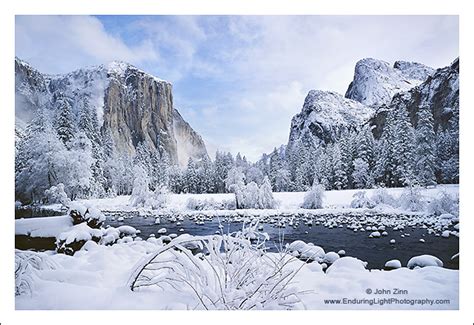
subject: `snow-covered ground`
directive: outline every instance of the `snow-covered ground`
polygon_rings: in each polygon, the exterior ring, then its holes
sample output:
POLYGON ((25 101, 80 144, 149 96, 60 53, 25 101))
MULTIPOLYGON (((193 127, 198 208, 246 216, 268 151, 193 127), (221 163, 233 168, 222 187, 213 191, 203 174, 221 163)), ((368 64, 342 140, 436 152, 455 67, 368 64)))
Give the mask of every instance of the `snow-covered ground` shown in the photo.
MULTIPOLYGON (((188 199, 205 200, 212 200, 216 203, 221 203, 224 201, 234 201, 234 194, 170 194, 166 209, 170 211, 182 211, 189 210, 187 206, 188 199)), ((326 191, 323 201, 323 207, 328 209, 349 208, 354 195, 362 190, 335 190, 333 191, 326 191)), ((120 196, 113 198, 82 200, 80 201, 94 205, 103 210, 124 211, 136 210, 137 209, 129 205, 130 196, 120 196)), ((299 209, 304 200, 305 192, 277 192, 273 194, 275 199, 278 203, 278 210, 282 210, 286 211, 299 209)), ((451 195, 458 195, 459 191, 459 185, 439 185, 436 187, 422 190, 422 195, 427 199, 435 198, 442 190, 451 195)), ((404 188, 391 188, 386 190, 396 199, 403 193, 404 188)), ((374 194, 374 189, 363 190, 369 197, 374 194)), ((58 204, 49 207, 57 207, 58 204)))
MULTIPOLYGON (((55 268, 36 271, 33 277, 33 293, 16 296, 16 309, 191 309, 197 304, 196 297, 187 290, 147 291, 132 292, 126 285, 134 266, 146 255, 156 251, 159 246, 155 243, 143 241, 134 241, 110 246, 97 245, 90 242, 72 257, 62 254, 53 254, 48 256, 55 268)), ((321 270, 321 266, 316 262, 303 265, 293 281, 297 291, 306 291, 300 297, 302 303, 297 304, 296 308, 319 309, 458 309, 459 271, 433 266, 411 270, 405 267, 390 271, 374 270, 365 270, 360 261, 349 257, 338 259, 326 273, 321 270), (375 294, 376 290, 392 290, 392 294, 375 294), (407 290, 400 294, 394 293, 394 289, 407 290), (399 299, 394 301, 388 302, 390 298, 399 299), (378 298, 388 299, 383 301, 378 298)), ((298 267, 304 262, 299 262, 294 267, 298 267)))
MULTIPOLYGON (((32 291, 16 297, 16 309, 189 309, 197 306, 196 296, 185 290, 147 290, 132 292, 127 286, 127 282, 137 264, 164 245, 162 240, 153 237, 143 240, 127 235, 112 246, 99 245, 90 240, 72 256, 52 252, 36 253, 47 261, 46 266, 30 267, 29 282, 32 291)), ((404 266, 390 261, 389 266, 397 265, 396 270, 366 270, 363 262, 351 257, 338 258, 338 253, 327 254, 327 260, 334 263, 324 272, 325 256, 321 255, 321 260, 306 264, 298 260, 293 267, 300 268, 292 283, 300 294, 301 303, 295 304, 295 308, 320 309, 458 309, 459 271, 440 267, 436 259, 428 256, 418 257, 404 266), (401 294, 394 293, 395 289, 401 290, 401 294), (409 269, 418 265, 426 267, 409 269)), ((301 222, 312 220, 307 214, 334 213, 313 221, 331 227, 343 223, 355 230, 364 231, 372 224, 371 230, 409 226, 432 227, 437 235, 456 224, 448 233, 458 235, 459 226, 457 216, 429 216, 423 211, 411 214, 395 207, 378 206, 373 209, 355 209, 350 207, 353 195, 360 190, 326 191, 321 210, 300 210, 305 193, 273 193, 279 204, 278 210, 247 210, 239 213, 265 215, 306 212, 303 217, 299 217, 301 222), (346 216, 344 212, 359 213, 355 216, 346 216)), ((56 237, 72 228, 70 219, 64 216, 16 220, 16 234, 43 237, 56 237)), ((190 211, 187 206, 190 198, 198 200, 211 200, 215 203, 234 199, 233 194, 171 194, 165 211, 186 213, 236 215, 236 210, 220 211, 190 211)), ((93 205, 102 210, 117 211, 133 211, 137 209, 129 205, 129 196, 106 199, 82 200, 84 204, 93 205)), ((422 190, 422 197, 427 201, 437 197, 443 191, 457 197, 459 188, 456 184, 422 190)), ((389 189, 389 193, 396 199, 402 194, 403 189, 389 189)), ((142 210, 145 213, 156 213, 160 211, 142 210)), ((367 190, 367 196, 371 197, 373 190, 367 190)), ((267 253, 271 258, 277 253, 267 253)), ((21 255, 23 251, 17 251, 17 256, 21 255)))

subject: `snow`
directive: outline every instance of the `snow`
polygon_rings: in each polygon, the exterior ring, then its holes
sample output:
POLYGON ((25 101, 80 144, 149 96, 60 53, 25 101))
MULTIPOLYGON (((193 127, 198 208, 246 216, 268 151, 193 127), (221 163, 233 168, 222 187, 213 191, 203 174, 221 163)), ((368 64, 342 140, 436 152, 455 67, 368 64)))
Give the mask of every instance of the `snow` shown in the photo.
POLYGON ((380 232, 376 231, 373 232, 368 236, 372 238, 377 238, 381 237, 381 236, 380 232))
POLYGON ((394 260, 390 260, 385 263, 385 268, 394 269, 398 269, 402 267, 402 265, 400 261, 395 259, 394 260))
MULTIPOLYGON (((33 295, 16 296, 16 309, 22 309, 146 309, 188 309, 196 305, 195 297, 180 291, 168 289, 164 292, 149 290, 133 292, 124 286, 130 276, 131 271, 144 257, 160 248, 159 244, 145 241, 130 241, 110 246, 97 245, 88 241, 83 249, 73 257, 62 254, 44 255, 47 261, 57 266, 53 269, 37 270, 34 285, 35 291, 33 295)), ((374 270, 370 271, 365 269, 365 263, 352 257, 343 257, 335 261, 327 270, 327 274, 323 272, 324 266, 315 262, 309 263, 295 262, 294 268, 301 267, 294 280, 295 289, 307 292, 301 295, 302 304, 297 308, 318 309, 459 309, 458 289, 459 271, 446 269, 439 267, 427 267, 411 270, 404 267, 390 271, 374 270), (402 298, 415 299, 450 299, 450 304, 440 305, 420 305, 402 304, 378 305, 374 304, 346 305, 325 304, 323 299, 342 299, 347 297, 361 299, 372 298, 365 293, 367 288, 409 288, 409 295, 402 298)), ((277 253, 268 253, 277 257, 277 253)))
POLYGON ((443 267, 443 263, 441 260, 434 256, 430 255, 419 255, 421 256, 416 256, 410 259, 407 264, 407 267, 411 269, 414 268, 419 267, 421 268, 429 266, 443 267))
POLYGON ((327 253, 326 253, 323 259, 324 262, 326 263, 333 264, 336 260, 340 258, 339 254, 338 254, 334 252, 329 252, 327 253))
POLYGON ((35 218, 19 219, 15 220, 15 235, 27 235, 33 237, 55 237, 61 233, 66 231, 73 226, 71 218, 67 215, 62 216, 57 216, 45 218, 35 218))
POLYGON ((323 138, 333 140, 343 127, 352 126, 359 126, 370 119, 375 113, 374 109, 362 104, 357 101, 345 98, 340 94, 330 91, 310 90, 306 98, 301 112, 294 116, 291 123, 290 136, 288 145, 288 149, 298 142, 305 141, 311 141, 316 144, 320 143, 323 138), (323 134, 315 136, 311 130, 316 124, 323 134))
POLYGON ((122 233, 126 235, 135 235, 137 234, 137 230, 133 227, 124 225, 117 228, 117 230, 121 233, 122 233))
MULTIPOLYGON (((187 204, 191 198, 198 201, 213 200, 218 204, 227 201, 234 201, 236 196, 232 193, 225 194, 169 194, 169 200, 166 207, 167 212, 180 211, 189 211, 187 204)), ((361 191, 358 189, 352 190, 340 190, 324 191, 323 208, 318 210, 334 211, 338 209, 347 209, 350 207, 354 194, 361 191)), ((278 210, 283 212, 301 210, 300 206, 304 201, 305 192, 276 192, 272 194, 277 202, 278 210)), ((79 200, 79 202, 88 202, 102 210, 109 211, 132 211, 136 209, 128 204, 130 196, 118 196, 114 198, 79 200)), ((425 188, 421 189, 421 194, 425 200, 433 200, 443 191, 453 196, 457 196, 459 192, 459 185, 439 185, 433 188, 425 188)), ((401 209, 386 205, 380 205, 371 210, 388 213, 399 213, 408 212, 401 209)), ((395 199, 398 199, 405 189, 401 188, 390 188, 385 190, 395 199)), ((365 189, 366 195, 370 197, 379 191, 379 189, 365 189)), ((199 212, 204 213, 204 211, 199 212)))
POLYGON ((90 228, 86 223, 82 223, 72 227, 72 228, 67 231, 60 233, 57 238, 61 241, 65 241, 65 244, 69 244, 73 242, 86 241, 91 240, 93 235, 98 235, 99 238, 102 234, 100 230, 90 228))
POLYGON ((352 273, 364 271, 369 272, 366 268, 367 264, 367 262, 362 261, 356 258, 347 256, 338 259, 330 266, 326 272, 326 273, 331 275, 336 273, 344 273, 348 272, 348 271, 352 273))

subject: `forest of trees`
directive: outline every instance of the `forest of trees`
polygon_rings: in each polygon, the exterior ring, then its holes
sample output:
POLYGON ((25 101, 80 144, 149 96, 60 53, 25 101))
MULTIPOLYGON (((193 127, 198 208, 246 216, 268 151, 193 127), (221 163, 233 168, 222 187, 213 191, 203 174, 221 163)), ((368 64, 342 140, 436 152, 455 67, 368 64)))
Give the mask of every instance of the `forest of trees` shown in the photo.
POLYGON ((66 99, 56 98, 56 110, 41 109, 36 112, 36 116, 16 142, 15 180, 16 184, 16 199, 24 202, 39 201, 44 198, 44 192, 52 186, 62 183, 69 198, 101 197, 131 194, 136 177, 146 177, 150 191, 164 186, 174 193, 223 193, 232 191, 232 184, 248 185, 252 182, 259 186, 271 186, 272 191, 306 191, 314 184, 320 184, 328 190, 335 189, 369 188, 378 186, 395 187, 416 184, 428 186, 440 183, 459 183, 459 117, 455 112, 446 129, 434 130, 432 113, 429 107, 420 107, 417 114, 417 125, 412 125, 406 108, 388 111, 381 138, 375 139, 370 127, 366 125, 357 130, 345 130, 334 143, 320 144, 299 142, 288 150, 283 146, 269 154, 264 154, 258 162, 252 163, 239 153, 234 157, 231 153, 217 152, 214 159, 189 160, 185 169, 170 164, 167 155, 152 149, 141 143, 136 146, 136 154, 132 157, 116 152, 111 136, 100 130, 95 110, 91 108, 86 97, 74 114, 70 103, 66 99))

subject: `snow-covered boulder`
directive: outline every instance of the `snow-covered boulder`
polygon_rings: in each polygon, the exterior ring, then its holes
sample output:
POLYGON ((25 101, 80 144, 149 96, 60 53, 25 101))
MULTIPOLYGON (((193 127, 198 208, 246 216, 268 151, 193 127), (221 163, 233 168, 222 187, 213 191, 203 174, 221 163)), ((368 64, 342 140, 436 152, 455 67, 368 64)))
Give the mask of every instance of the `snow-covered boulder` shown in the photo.
POLYGON ((135 236, 137 233, 137 229, 136 229, 133 227, 125 225, 121 226, 120 226, 116 229, 120 232, 121 236, 122 234, 126 236, 135 236))
POLYGON ((290 252, 294 252, 295 251, 299 253, 300 253, 304 250, 307 245, 304 241, 299 240, 295 240, 297 241, 294 241, 290 244, 288 245, 288 249, 290 252))
POLYGON ((68 215, 72 218, 73 224, 76 225, 86 222, 89 227, 97 229, 101 227, 106 219, 105 215, 98 209, 90 205, 86 205, 76 202, 72 202, 69 207, 68 215))
POLYGON ((327 253, 326 253, 323 259, 324 262, 329 264, 333 264, 336 260, 340 258, 339 254, 338 254, 334 252, 329 252, 327 253))
POLYGON ((377 238, 381 237, 381 236, 380 232, 376 231, 373 231, 375 232, 370 233, 369 237, 372 238, 377 238))
POLYGON ((96 242, 100 241, 102 237, 102 231, 98 229, 94 229, 90 227, 85 223, 81 223, 70 228, 69 230, 58 235, 56 243, 58 253, 63 253, 68 255, 72 255, 83 247, 86 242, 92 240, 96 242))
POLYGON ((443 267, 443 262, 438 258, 434 256, 430 255, 419 255, 421 256, 416 256, 411 258, 407 263, 407 267, 411 269, 418 267, 422 268, 423 267, 432 266, 443 267))
POLYGON ((441 236, 444 238, 448 238, 450 235, 450 231, 448 230, 446 230, 442 232, 441 236))
POLYGON ((331 274, 331 273, 340 272, 349 272, 347 273, 355 272, 366 271, 367 262, 365 262, 353 257, 343 257, 338 259, 327 269, 326 273, 331 274))
POLYGON ((394 260, 390 260, 385 263, 385 268, 386 270, 390 270, 397 269, 402 267, 402 265, 400 261, 396 259, 392 259, 394 260))
POLYGON ((316 262, 311 262, 313 263, 308 263, 306 266, 306 268, 313 272, 318 273, 323 272, 323 269, 322 264, 320 264, 316 262))
POLYGON ((300 255, 300 259, 310 261, 316 261, 320 262, 324 259, 325 255, 325 251, 320 247, 319 246, 311 245, 308 244, 305 248, 301 253, 300 255))

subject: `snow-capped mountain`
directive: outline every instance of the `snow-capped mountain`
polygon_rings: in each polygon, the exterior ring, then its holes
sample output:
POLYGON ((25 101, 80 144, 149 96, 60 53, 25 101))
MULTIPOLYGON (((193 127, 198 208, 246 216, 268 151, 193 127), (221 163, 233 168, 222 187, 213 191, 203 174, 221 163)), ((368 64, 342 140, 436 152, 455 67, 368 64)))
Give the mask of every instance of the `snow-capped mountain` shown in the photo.
POLYGON ((291 124, 288 148, 291 149, 296 142, 300 141, 306 143, 318 144, 331 142, 335 140, 343 129, 350 127, 357 127, 368 121, 373 115, 376 110, 359 102, 354 100, 345 98, 341 95, 335 92, 316 90, 311 90, 305 98, 304 104, 301 112, 293 117, 291 124))
POLYGON ((459 112, 459 59, 455 60, 450 66, 434 70, 422 64, 402 61, 396 61, 393 68, 387 62, 373 59, 361 59, 356 66, 354 79, 351 83, 345 97, 334 92, 315 90, 311 90, 306 97, 301 112, 294 116, 291 123, 288 145, 289 152, 296 143, 308 144, 316 148, 319 144, 334 142, 343 130, 349 128, 359 128, 368 123, 374 126, 373 133, 376 138, 380 136, 384 127, 388 111, 407 107, 412 125, 416 126, 416 118, 417 112, 420 107, 428 106, 432 109, 435 131, 440 125, 443 130, 447 128, 450 120, 453 115, 459 112))
POLYGON ((371 58, 366 58, 357 62, 355 68, 354 77, 347 90, 344 97, 355 100, 369 106, 378 106, 384 104, 389 104, 393 96, 397 93, 408 90, 424 82, 430 75, 434 73, 434 69, 419 63, 402 61, 396 61, 392 67, 388 62, 371 58))
POLYGON ((449 127, 449 123, 454 114, 459 114, 459 58, 456 58, 449 66, 438 69, 429 76, 426 81, 407 91, 395 94, 387 107, 380 108, 375 115, 371 123, 375 125, 374 133, 376 137, 381 133, 384 126, 387 110, 394 109, 406 108, 409 112, 411 123, 416 126, 417 124, 417 113, 420 108, 425 107, 429 107, 433 114, 434 129, 437 131, 441 128, 443 130, 449 127))
POLYGON ((151 149, 166 153, 172 163, 186 163, 189 157, 200 159, 207 155, 204 140, 182 118, 173 106, 172 87, 171 83, 157 78, 129 64, 122 62, 113 62, 107 65, 81 69, 62 75, 47 75, 39 72, 27 63, 17 58, 15 62, 16 82, 16 126, 19 133, 33 118, 37 109, 42 108, 51 110, 58 109, 58 102, 65 99, 71 106, 75 118, 80 114, 81 108, 88 107, 96 112, 96 118, 100 133, 109 135, 117 152, 124 154, 133 155, 138 144, 144 141, 151 149))

